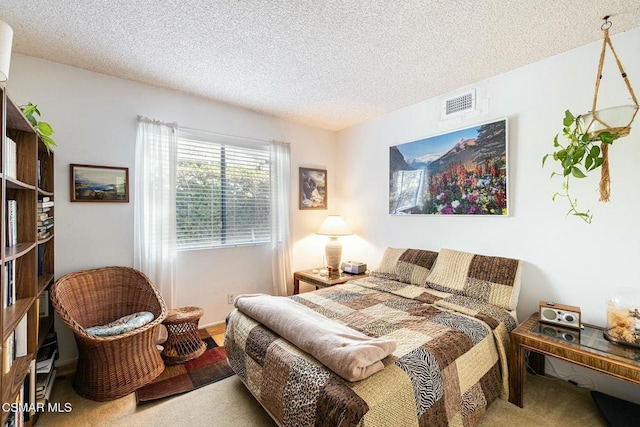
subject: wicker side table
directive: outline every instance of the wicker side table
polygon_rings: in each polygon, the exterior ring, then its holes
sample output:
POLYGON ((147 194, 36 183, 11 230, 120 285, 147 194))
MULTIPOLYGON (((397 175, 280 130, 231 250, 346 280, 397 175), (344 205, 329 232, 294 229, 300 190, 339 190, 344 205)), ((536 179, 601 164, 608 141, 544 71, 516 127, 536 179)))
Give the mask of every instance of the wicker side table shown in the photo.
POLYGON ((198 327, 199 319, 203 316, 204 312, 202 308, 196 307, 184 307, 170 310, 162 323, 166 326, 168 335, 167 339, 163 344, 164 348, 162 352, 162 356, 167 364, 180 364, 199 357, 206 351, 206 345, 201 339, 198 332, 198 327))

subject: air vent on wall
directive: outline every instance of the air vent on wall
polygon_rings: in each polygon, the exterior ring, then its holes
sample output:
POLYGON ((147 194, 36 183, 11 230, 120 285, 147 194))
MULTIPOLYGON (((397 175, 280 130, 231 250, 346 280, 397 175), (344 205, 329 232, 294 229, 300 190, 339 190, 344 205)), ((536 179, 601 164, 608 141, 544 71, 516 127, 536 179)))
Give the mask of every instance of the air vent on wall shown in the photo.
POLYGON ((475 92, 473 89, 472 91, 465 93, 461 95, 445 99, 443 102, 443 116, 446 117, 463 112, 475 110, 475 92))

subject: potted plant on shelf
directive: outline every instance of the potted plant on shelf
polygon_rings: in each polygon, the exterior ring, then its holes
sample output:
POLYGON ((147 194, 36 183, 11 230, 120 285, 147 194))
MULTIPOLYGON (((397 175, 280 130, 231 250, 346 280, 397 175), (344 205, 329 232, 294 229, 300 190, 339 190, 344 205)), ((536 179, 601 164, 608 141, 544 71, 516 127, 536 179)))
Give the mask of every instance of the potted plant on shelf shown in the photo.
POLYGON ((562 173, 553 171, 550 177, 563 176, 562 191, 556 193, 551 197, 554 201, 558 197, 563 197, 568 201, 570 208, 567 213, 578 217, 590 224, 592 220, 592 215, 589 210, 579 211, 576 199, 572 198, 569 192, 571 178, 586 178, 588 173, 602 167, 602 174, 608 175, 608 164, 604 162, 608 148, 619 135, 606 131, 601 131, 596 134, 587 132, 588 125, 581 116, 575 117, 570 111, 566 109, 563 124, 562 136, 567 140, 566 146, 560 143, 558 133, 554 139, 554 152, 545 155, 542 160, 543 168, 548 157, 552 156, 553 160, 559 162, 562 168, 562 173), (596 145, 601 142, 601 146, 596 145))
POLYGON ((51 136, 54 132, 54 131, 50 124, 46 122, 38 120, 34 115, 41 116, 36 104, 35 105, 30 102, 28 104, 20 107, 24 115, 34 128, 40 137, 49 153, 51 152, 51 148, 58 145, 51 136))

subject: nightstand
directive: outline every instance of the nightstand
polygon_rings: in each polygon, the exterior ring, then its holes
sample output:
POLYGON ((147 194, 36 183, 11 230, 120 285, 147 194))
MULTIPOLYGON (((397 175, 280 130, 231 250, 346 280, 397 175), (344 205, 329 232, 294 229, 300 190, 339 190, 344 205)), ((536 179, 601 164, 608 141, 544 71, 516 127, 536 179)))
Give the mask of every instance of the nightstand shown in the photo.
POLYGON ((613 343, 605 339, 603 335, 604 329, 593 325, 583 324, 583 329, 577 329, 573 330, 540 323, 538 313, 534 313, 530 317, 511 332, 511 350, 509 380, 509 401, 523 408, 523 392, 526 367, 525 358, 525 351, 530 351, 529 364, 536 373, 544 375, 544 355, 552 356, 570 363, 589 368, 640 386, 640 349, 633 348, 613 343))
POLYGON ((368 273, 356 274, 345 273, 341 271, 335 272, 329 276, 322 276, 318 273, 320 269, 308 270, 299 271, 294 273, 294 295, 299 294, 299 282, 302 281, 314 285, 317 289, 321 287, 328 287, 345 283, 352 280, 368 277, 368 273))

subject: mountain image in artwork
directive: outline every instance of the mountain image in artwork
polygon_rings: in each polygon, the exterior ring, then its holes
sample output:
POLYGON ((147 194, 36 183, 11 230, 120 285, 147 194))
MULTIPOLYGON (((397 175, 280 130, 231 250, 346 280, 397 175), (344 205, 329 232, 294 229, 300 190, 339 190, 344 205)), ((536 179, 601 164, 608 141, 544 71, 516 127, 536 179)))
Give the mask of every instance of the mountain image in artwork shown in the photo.
POLYGON ((74 169, 73 180, 75 196, 75 200, 112 201, 126 200, 126 170, 105 168, 76 166, 74 169))

